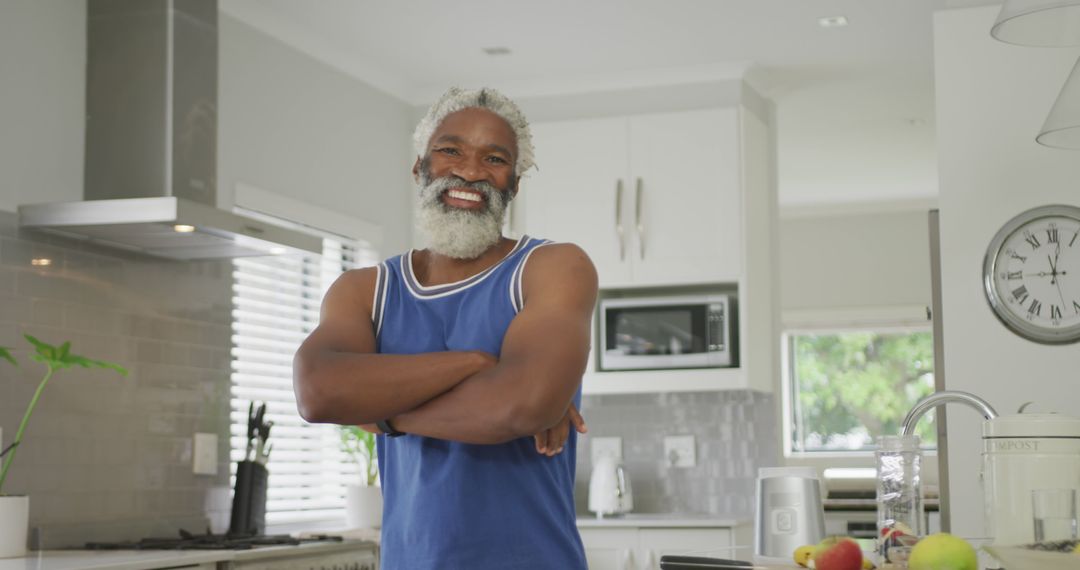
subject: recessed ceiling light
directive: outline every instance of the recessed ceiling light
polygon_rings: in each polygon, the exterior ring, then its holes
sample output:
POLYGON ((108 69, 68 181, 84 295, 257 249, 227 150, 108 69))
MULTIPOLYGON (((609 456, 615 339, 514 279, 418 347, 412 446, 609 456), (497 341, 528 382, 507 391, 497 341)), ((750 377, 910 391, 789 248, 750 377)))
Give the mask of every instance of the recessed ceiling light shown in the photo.
POLYGON ((33 266, 49 266, 52 264, 52 260, 47 258, 35 258, 30 261, 33 266))
POLYGON ((848 25, 848 19, 844 16, 835 16, 831 17, 827 17, 819 18, 818 23, 823 28, 827 28, 844 27, 848 25))
POLYGON ((488 55, 493 56, 497 56, 508 55, 512 52, 508 47, 502 46, 495 46, 493 47, 488 47, 482 48, 482 51, 488 55))
POLYGON ((280 255, 285 253, 287 249, 280 247, 274 247, 269 250, 271 254, 276 255, 280 255))
POLYGON ((190 233, 194 232, 196 228, 194 226, 182 224, 178 224, 173 226, 174 230, 179 233, 190 233))

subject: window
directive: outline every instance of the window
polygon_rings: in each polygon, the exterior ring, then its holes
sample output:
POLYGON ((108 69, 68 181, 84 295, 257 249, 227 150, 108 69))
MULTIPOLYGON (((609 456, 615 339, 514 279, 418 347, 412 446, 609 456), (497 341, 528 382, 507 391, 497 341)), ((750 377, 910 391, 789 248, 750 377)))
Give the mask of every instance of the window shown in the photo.
POLYGON ((266 418, 274 422, 269 439, 273 447, 268 460, 269 480, 266 522, 270 525, 344 519, 345 485, 360 481, 359 467, 339 450, 340 437, 335 426, 308 424, 299 417, 292 387, 292 359, 297 347, 318 322, 320 305, 326 290, 342 272, 355 267, 372 265, 378 261, 376 252, 360 243, 335 236, 326 236, 322 255, 242 258, 233 261, 233 275, 231 410, 231 462, 234 476, 236 462, 245 459, 248 405, 252 402, 267 402, 266 418))
MULTIPOLYGON (((868 451, 873 448, 876 437, 885 434, 898 434, 904 416, 918 400, 934 391, 933 345, 931 331, 923 329, 876 327, 862 330, 837 330, 789 331, 784 337, 786 355, 785 378, 785 444, 787 454, 808 454, 816 452, 868 451)), ((924 447, 936 448, 936 432, 932 422, 924 420, 916 428, 924 447)))

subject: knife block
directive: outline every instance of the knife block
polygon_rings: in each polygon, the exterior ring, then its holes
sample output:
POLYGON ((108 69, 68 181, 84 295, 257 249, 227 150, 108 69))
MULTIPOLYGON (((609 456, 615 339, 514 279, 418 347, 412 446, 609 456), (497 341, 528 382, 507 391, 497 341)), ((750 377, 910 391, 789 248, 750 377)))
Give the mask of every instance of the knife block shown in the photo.
POLYGON ((264 535, 268 477, 268 470, 264 465, 251 461, 246 460, 238 462, 233 497, 230 524, 227 536, 231 538, 264 535))

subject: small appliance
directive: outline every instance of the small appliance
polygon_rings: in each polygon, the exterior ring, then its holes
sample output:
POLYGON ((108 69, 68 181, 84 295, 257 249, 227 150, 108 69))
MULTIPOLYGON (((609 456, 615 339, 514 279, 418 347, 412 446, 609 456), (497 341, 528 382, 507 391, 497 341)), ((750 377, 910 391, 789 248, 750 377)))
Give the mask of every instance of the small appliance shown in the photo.
POLYGON ((630 512, 634 506, 630 481, 624 465, 611 456, 604 456, 599 458, 593 468, 589 484, 588 507, 589 511, 596 513, 598 519, 606 516, 619 515, 630 512))
POLYGON ((755 519, 754 560, 761 563, 790 563, 791 553, 800 546, 816 544, 825 537, 824 513, 820 483, 814 467, 771 467, 760 468, 757 483, 757 503, 755 519))
POLYGON ((736 366, 735 329, 734 322, 735 300, 733 295, 717 293, 662 296, 605 297, 599 303, 599 369, 603 371, 624 370, 725 367, 736 366))

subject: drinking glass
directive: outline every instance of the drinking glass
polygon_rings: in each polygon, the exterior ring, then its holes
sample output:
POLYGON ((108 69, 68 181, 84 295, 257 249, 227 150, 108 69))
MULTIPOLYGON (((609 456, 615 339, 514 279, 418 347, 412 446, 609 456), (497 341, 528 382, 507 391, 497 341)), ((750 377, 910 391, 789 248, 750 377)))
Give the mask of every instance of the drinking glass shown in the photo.
POLYGON ((1034 537, 1036 542, 1042 542, 1066 540, 1075 540, 1077 536, 1077 518, 1076 489, 1034 489, 1032 493, 1032 506, 1034 529, 1034 537))

